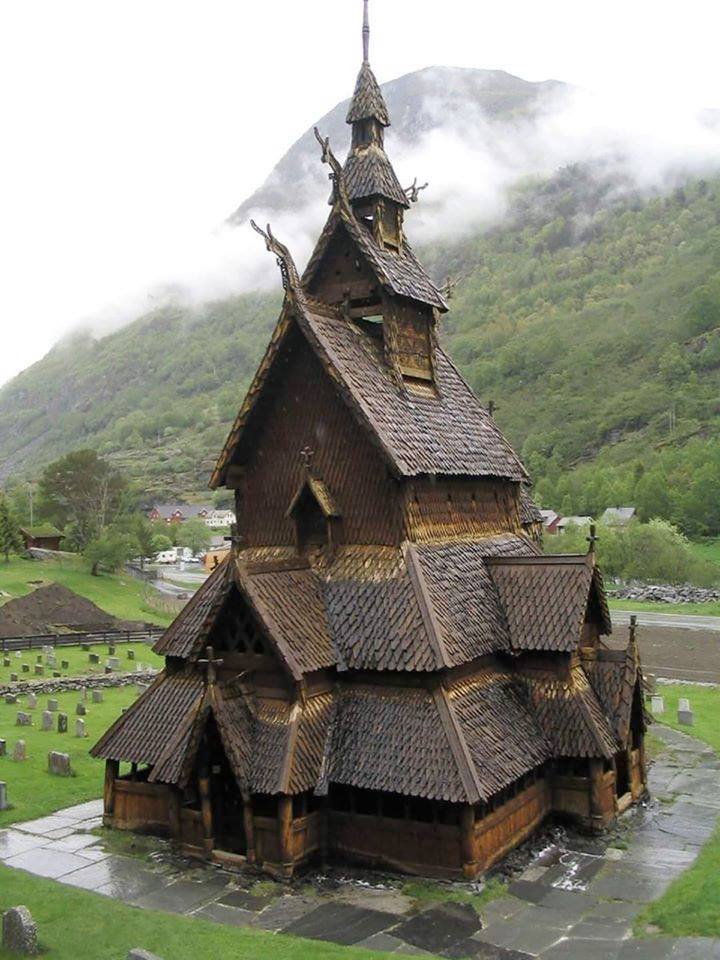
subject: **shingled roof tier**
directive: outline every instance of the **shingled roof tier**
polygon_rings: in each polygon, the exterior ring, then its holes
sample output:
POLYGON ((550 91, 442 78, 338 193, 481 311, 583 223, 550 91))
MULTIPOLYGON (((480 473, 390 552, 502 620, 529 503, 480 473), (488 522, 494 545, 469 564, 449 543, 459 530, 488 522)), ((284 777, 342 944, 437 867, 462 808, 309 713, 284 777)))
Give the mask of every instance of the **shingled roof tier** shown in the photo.
POLYGON ((210 632, 234 586, 234 565, 230 556, 224 558, 196 592, 168 628, 154 644, 153 649, 156 654, 185 658, 198 654, 207 644, 210 632))
POLYGON ((583 658, 583 667, 598 698, 606 714, 611 720, 616 737, 622 742, 626 740, 630 726, 633 703, 641 678, 641 674, 636 645, 630 642, 626 650, 614 650, 599 648, 590 656, 583 658))
POLYGON ((374 118, 384 127, 390 126, 390 120, 387 108, 378 82, 367 60, 364 60, 357 78, 354 92, 349 105, 346 122, 350 124, 366 119, 374 118))
POLYGON ((380 196, 388 198, 407 208, 409 203, 406 195, 385 152, 374 143, 364 148, 352 151, 345 162, 343 174, 349 200, 354 201, 380 196))

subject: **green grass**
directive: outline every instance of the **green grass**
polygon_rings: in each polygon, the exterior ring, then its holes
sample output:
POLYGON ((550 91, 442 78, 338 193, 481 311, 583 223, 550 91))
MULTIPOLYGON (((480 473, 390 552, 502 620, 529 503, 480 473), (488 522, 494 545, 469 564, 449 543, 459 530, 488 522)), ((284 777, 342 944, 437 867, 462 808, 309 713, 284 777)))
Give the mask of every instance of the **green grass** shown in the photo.
POLYGON ((41 713, 47 707, 48 694, 38 699, 38 707, 32 712, 34 722, 32 727, 19 727, 15 725, 17 711, 26 709, 26 697, 22 697, 19 705, 0 704, 0 738, 7 740, 8 756, 0 757, 0 779, 8 783, 8 800, 14 808, 0 812, 0 827, 19 821, 33 819, 74 804, 102 796, 103 762, 90 758, 88 750, 114 720, 138 695, 134 687, 104 688, 104 702, 100 704, 87 703, 86 729, 88 736, 82 740, 75 737, 75 708, 80 696, 77 691, 53 695, 59 701, 60 709, 68 714, 69 729, 67 734, 57 734, 56 729, 45 733, 41 729, 41 713), (65 778, 50 775, 47 770, 47 755, 52 750, 69 753, 76 776, 65 778), (18 738, 26 741, 28 758, 22 763, 12 760, 12 750, 18 738))
POLYGON ((454 885, 442 883, 427 879, 412 880, 403 884, 402 889, 403 894, 412 899, 416 910, 433 903, 442 903, 446 902, 470 904, 478 913, 484 905, 499 897, 508 895, 506 884, 496 878, 492 878, 486 884, 482 891, 477 894, 467 890, 459 889, 454 885))
MULTIPOLYGON (((83 651, 80 646, 64 647, 57 647, 55 655, 58 670, 54 671, 45 664, 45 657, 39 649, 23 650, 18 652, 22 655, 18 658, 13 650, 0 655, 0 684, 10 683, 10 673, 17 673, 19 681, 42 679, 35 676, 34 671, 38 657, 42 657, 45 672, 43 679, 52 678, 53 672, 60 672, 64 678, 85 675, 103 675, 105 663, 109 656, 107 644, 93 644, 90 651, 83 651), (100 658, 100 664, 90 664, 89 659, 90 652, 98 654, 100 658), (10 660, 10 667, 4 666, 4 661, 7 656, 10 660), (29 666, 29 672, 22 672, 22 664, 29 666), (64 660, 70 664, 66 670, 61 665, 64 660)), ((149 644, 139 643, 118 643, 115 647, 115 656, 120 662, 119 672, 131 672, 135 670, 138 663, 158 669, 164 666, 164 658, 155 654, 149 644), (134 651, 136 660, 132 661, 127 658, 128 651, 134 651)))
POLYGON ((146 598, 151 588, 129 576, 104 574, 93 578, 83 560, 73 558, 58 560, 36 561, 12 558, 8 564, 0 560, 0 592, 8 594, 13 598, 28 594, 39 585, 36 581, 40 581, 44 584, 55 582, 62 584, 114 616, 122 619, 153 622, 164 626, 170 623, 172 617, 152 608, 146 598))
MULTIPOLYGON (((38 924, 43 956, 51 960, 124 960, 131 948, 141 946, 167 960, 195 960, 199 957, 218 958, 242 957, 246 960, 382 960, 390 954, 258 931, 248 928, 221 925, 202 920, 138 909, 96 894, 82 891, 5 867, 0 867, 0 911, 21 903, 27 906, 38 924)), ((17 956, 0 950, 0 959, 9 960, 17 956)))
POLYGON ((714 563, 720 567, 720 538, 706 538, 700 541, 691 541, 690 546, 691 550, 700 559, 714 563))
MULTIPOLYGON (((720 937, 720 825, 705 846, 693 866, 676 879, 661 898, 648 906, 635 920, 635 935, 646 934, 648 925, 658 928, 664 936, 697 936, 720 937)), ((658 691, 664 697, 665 711, 660 717, 667 725, 691 734, 706 742, 716 751, 720 751, 720 689, 690 685, 660 685, 658 691), (695 725, 691 728, 678 725, 676 718, 679 697, 688 698, 695 715, 695 725)))
POLYGON ((608 598, 610 610, 620 610, 634 612, 648 612, 672 614, 684 614, 706 616, 720 616, 720 602, 694 603, 669 603, 642 601, 636 601, 608 598))

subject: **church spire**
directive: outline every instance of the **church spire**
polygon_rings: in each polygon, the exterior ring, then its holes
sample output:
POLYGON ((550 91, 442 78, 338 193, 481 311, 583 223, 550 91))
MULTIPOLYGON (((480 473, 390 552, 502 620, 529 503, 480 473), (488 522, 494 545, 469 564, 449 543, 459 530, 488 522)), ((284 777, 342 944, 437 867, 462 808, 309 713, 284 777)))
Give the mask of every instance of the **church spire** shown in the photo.
POLYGON ((370 38, 369 15, 369 0, 363 0, 364 4, 363 29, 362 31, 363 41, 363 62, 369 62, 369 42, 370 38))

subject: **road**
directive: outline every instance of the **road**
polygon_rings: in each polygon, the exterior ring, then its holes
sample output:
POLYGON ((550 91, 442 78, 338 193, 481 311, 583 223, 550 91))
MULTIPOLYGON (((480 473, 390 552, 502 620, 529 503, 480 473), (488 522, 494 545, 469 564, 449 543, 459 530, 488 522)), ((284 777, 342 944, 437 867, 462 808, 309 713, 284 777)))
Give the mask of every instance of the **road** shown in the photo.
MULTIPOLYGON (((640 626, 656 626, 669 627, 674 629, 699 630, 714 632, 720 632, 720 616, 707 616, 678 613, 664 613, 660 612, 636 611, 635 615, 640 626)), ((611 613, 613 624, 619 625, 625 625, 629 623, 631 612, 613 609, 611 613)))

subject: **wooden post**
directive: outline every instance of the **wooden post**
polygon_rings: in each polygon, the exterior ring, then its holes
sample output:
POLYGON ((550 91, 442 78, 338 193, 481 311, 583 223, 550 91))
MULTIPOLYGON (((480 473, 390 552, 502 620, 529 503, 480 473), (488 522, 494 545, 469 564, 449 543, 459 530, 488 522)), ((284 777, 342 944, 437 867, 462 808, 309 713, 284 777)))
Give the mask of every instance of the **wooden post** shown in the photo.
POLYGON ((104 821, 107 825, 111 825, 114 809, 115 783, 119 773, 119 761, 108 759, 105 766, 104 793, 104 821))
POLYGON ((181 795, 179 789, 173 786, 169 787, 168 808, 170 833, 173 838, 179 840, 181 836, 181 795))
POLYGON ((283 795, 278 798, 278 821, 280 856, 283 874, 287 879, 292 876, 294 861, 292 845, 292 830, 293 826, 292 805, 292 797, 288 795, 283 795))
POLYGON ((243 798, 243 817, 246 840, 246 857, 248 863, 255 863, 256 859, 253 812, 252 807, 252 798, 250 794, 246 794, 243 798))
POLYGON ((602 803, 602 788, 603 762, 599 759, 590 759, 589 764, 590 794, 590 821, 592 829, 602 830, 604 822, 602 803))
POLYGON ((210 789, 210 785, 209 770, 203 769, 200 773, 198 779, 198 785, 200 797, 204 840, 203 845, 205 850, 208 855, 212 852, 214 846, 213 829, 213 819, 210 789))
POLYGON ((475 879, 479 870, 479 864, 476 857, 475 848, 475 809, 473 805, 466 805, 462 808, 460 822, 460 840, 463 875, 467 879, 475 879))

